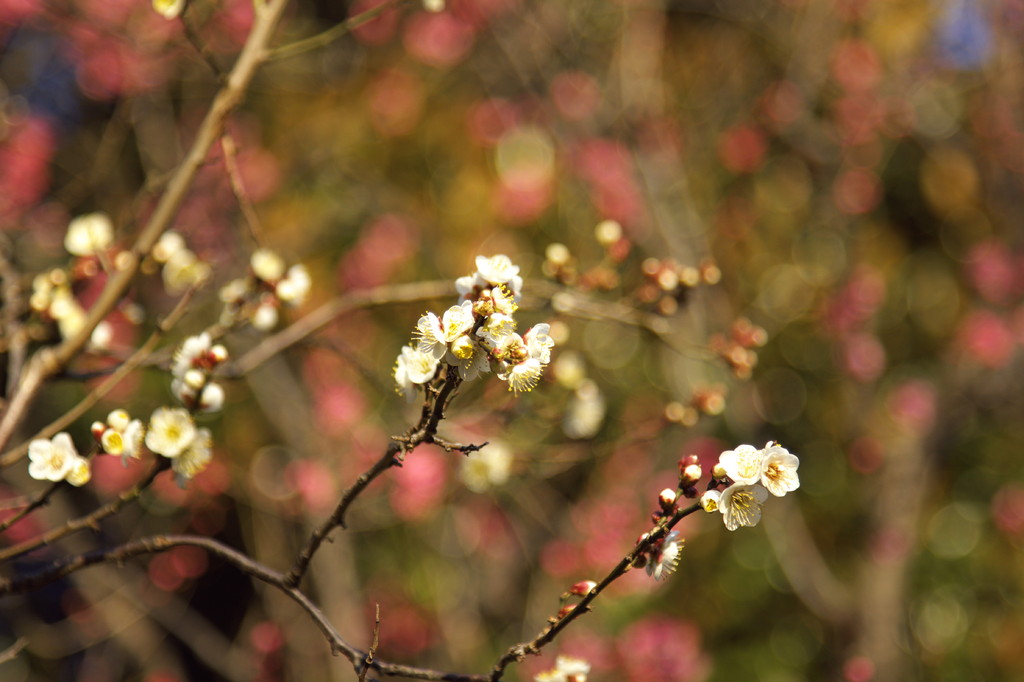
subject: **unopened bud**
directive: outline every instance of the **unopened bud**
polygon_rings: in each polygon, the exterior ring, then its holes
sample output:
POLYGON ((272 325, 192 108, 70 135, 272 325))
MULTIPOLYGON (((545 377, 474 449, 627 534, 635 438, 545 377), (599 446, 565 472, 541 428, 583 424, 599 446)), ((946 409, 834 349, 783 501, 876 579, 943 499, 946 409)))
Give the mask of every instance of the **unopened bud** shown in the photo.
POLYGON ((203 389, 198 407, 205 412, 210 412, 219 411, 223 406, 225 395, 223 388, 218 383, 210 382, 203 389))
POLYGON ((676 491, 667 487, 659 493, 659 503, 663 511, 668 512, 672 511, 674 509, 677 497, 676 491))
POLYGON ((565 604, 558 612, 556 618, 560 620, 568 615, 576 608, 576 604, 565 604))
POLYGON ((589 580, 585 580, 576 583, 572 586, 569 592, 570 594, 580 596, 585 596, 591 592, 597 585, 596 581, 589 580))
POLYGON ((212 347, 209 352, 210 361, 215 365, 225 362, 228 358, 228 352, 225 346, 219 344, 212 347))
POLYGON ((720 463, 716 463, 712 470, 712 477, 716 479, 725 479, 728 475, 724 467, 720 463))
POLYGON ((195 391, 199 390, 206 382, 206 373, 196 368, 191 368, 184 373, 183 377, 183 383, 189 388, 195 391))
POLYGON ((107 429, 107 425, 100 421, 94 421, 91 426, 90 430, 93 436, 97 441, 101 440, 104 433, 107 429))
POLYGON ((680 477, 680 486, 684 488, 695 485, 699 481, 703 474, 702 467, 698 464, 689 464, 683 468, 680 477))
POLYGON ((117 409, 108 414, 107 421, 110 427, 120 432, 124 432, 130 421, 130 415, 125 409, 117 409))

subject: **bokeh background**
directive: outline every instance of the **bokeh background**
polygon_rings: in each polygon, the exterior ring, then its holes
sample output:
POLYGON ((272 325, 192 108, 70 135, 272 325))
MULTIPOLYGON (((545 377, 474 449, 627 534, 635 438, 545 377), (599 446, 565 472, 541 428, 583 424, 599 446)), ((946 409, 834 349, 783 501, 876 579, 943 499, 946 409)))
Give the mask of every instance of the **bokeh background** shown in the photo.
MULTIPOLYGON (((526 276, 523 321, 552 321, 559 345, 544 383, 518 398, 493 379, 465 385, 441 431, 452 438, 503 448, 512 458, 506 483, 468 486, 461 456, 424 446, 361 497, 345 530, 314 561, 307 587, 350 642, 369 645, 375 603, 381 607, 381 659, 481 673, 511 644, 537 634, 572 582, 603 577, 647 527, 660 489, 674 485, 678 458, 694 452, 707 464, 735 444, 777 440, 801 457, 801 490, 767 504, 761 526, 729 533, 716 516, 697 514, 681 524, 687 543, 678 572, 662 584, 633 571, 539 657, 512 668, 507 680, 529 680, 560 652, 588 658, 594 680, 1024 680, 1024 490, 1022 406, 1024 150, 1024 5, 1018 0, 618 0, 451 0, 440 15, 408 2, 348 36, 267 64, 229 125, 245 187, 263 226, 263 243, 312 269, 315 292, 285 323, 340 294, 388 284, 451 279, 472 272, 474 255, 508 253, 526 276), (621 224, 622 239, 599 241, 594 228, 607 219, 621 224)), ((25 278, 68 262, 61 243, 70 217, 99 210, 109 213, 127 245, 187 146, 218 84, 213 68, 230 67, 251 23, 251 0, 195 0, 182 20, 166 21, 144 0, 2 0, 0 15, 0 240, 25 278)), ((212 534, 281 569, 344 489, 417 415, 392 390, 390 367, 420 313, 451 306, 452 298, 362 309, 228 386, 228 405, 213 422, 216 459, 184 492, 168 479, 115 521, 4 570, 18 572, 69 553, 162 531, 212 534)), ((0 602, 4 641, 28 635, 28 649, 2 669, 4 680, 355 680, 292 603, 190 547, 122 566, 93 568, 46 590, 0 602)), ((216 287, 241 274, 253 246, 217 147, 174 225, 215 274, 168 344, 217 321, 216 287)), ((107 500, 142 471, 99 458, 91 485, 69 493, 4 535, 10 544, 107 500)), ((168 401, 166 373, 154 367, 136 374, 71 432, 84 441, 90 421, 121 405, 139 416, 168 401)), ((151 273, 130 294, 146 318, 116 313, 115 349, 129 350, 175 302, 151 273)), ((375 2, 293 2, 275 45, 314 35, 375 2)), ((22 440, 73 404, 93 384, 71 377, 54 384, 29 416, 22 440)), ((37 489, 23 470, 3 477, 7 497, 37 489)), ((263 338, 247 329, 226 340, 236 356, 263 338)), ((88 280, 78 288, 84 302, 101 282, 88 280)))

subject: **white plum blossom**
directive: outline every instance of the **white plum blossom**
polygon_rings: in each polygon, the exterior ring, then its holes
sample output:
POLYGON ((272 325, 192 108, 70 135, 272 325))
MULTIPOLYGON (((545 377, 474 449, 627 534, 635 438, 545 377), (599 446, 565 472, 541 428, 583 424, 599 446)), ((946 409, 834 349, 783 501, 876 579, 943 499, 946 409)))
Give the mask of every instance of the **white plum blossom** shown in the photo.
POLYGON ((196 427, 189 412, 183 408, 160 407, 153 412, 145 438, 145 444, 151 451, 169 458, 174 458, 180 455, 192 442, 196 435, 196 427))
POLYGON ((181 234, 173 230, 168 230, 163 233, 158 241, 154 246, 151 253, 154 259, 159 263, 165 263, 175 254, 180 251, 186 250, 186 243, 181 234))
POLYGON ((105 213, 99 212, 77 217, 70 222, 64 241, 65 249, 74 256, 90 256, 107 249, 113 241, 113 226, 111 220, 105 213))
POLYGON ((761 507, 768 497, 769 493, 764 487, 758 484, 750 484, 736 483, 722 491, 718 508, 723 515, 724 523, 729 530, 735 530, 741 526, 752 527, 758 524, 762 516, 761 507))
POLYGON ((152 0, 154 10, 168 20, 174 19, 180 15, 186 5, 186 0, 152 0))
POLYGON ((61 431, 50 440, 42 439, 37 439, 30 442, 28 452, 30 462, 29 467, 29 475, 36 480, 60 481, 65 479, 76 465, 80 457, 69 434, 61 431))
POLYGON ((719 511, 721 492, 717 490, 707 490, 701 497, 699 501, 700 506, 708 513, 719 511))
POLYGON ((510 258, 502 253, 491 257, 477 256, 476 261, 477 272, 481 278, 491 285, 507 285, 514 297, 519 300, 523 279, 519 274, 520 268, 513 264, 510 258))
POLYGON ((661 541, 660 546, 646 566, 647 573, 657 581, 667 578, 677 567, 681 552, 683 541, 678 531, 673 530, 661 541))
POLYGON ((797 472, 799 465, 799 459, 780 445, 769 442, 764 451, 761 473, 761 482, 769 492, 776 496, 780 497, 799 488, 799 478, 797 472))
POLYGON ((91 470, 89 462, 85 457, 78 456, 73 462, 65 480, 70 484, 76 487, 80 487, 86 484, 91 478, 91 470))
POLYGON ((196 430, 195 436, 189 444, 180 455, 172 460, 172 469, 176 475, 176 479, 179 486, 184 487, 185 483, 199 473, 206 469, 212 458, 212 437, 209 429, 201 428, 196 430))
POLYGON ((284 278, 277 283, 275 290, 277 298, 284 303, 293 307, 301 305, 305 300, 312 286, 312 281, 307 269, 303 264, 296 264, 289 268, 284 278))
POLYGON ((282 278, 285 272, 286 265, 283 259, 275 252, 270 249, 265 248, 261 248, 252 253, 250 260, 250 265, 252 270, 256 277, 266 282, 276 282, 282 278))
POLYGON ((273 297, 266 297, 256 309, 252 315, 250 322, 253 327, 261 331, 268 331, 274 328, 278 324, 279 316, 277 306, 274 301, 273 297))
POLYGON ((719 464, 724 468, 726 475, 736 483, 751 484, 760 481, 762 472, 762 463, 764 456, 764 451, 751 445, 743 444, 732 450, 723 452, 719 458, 719 464))
POLYGON ((479 450, 471 452, 463 459, 459 474, 461 480, 468 489, 474 492, 481 493, 504 484, 508 480, 512 461, 512 453, 503 444, 492 443, 479 450))
POLYGON ((591 667, 589 663, 584 660, 567 656, 557 656, 555 664, 555 668, 538 674, 534 678, 534 682, 586 682, 591 667))
POLYGON ((586 677, 590 671, 590 664, 584 660, 567 656, 558 656, 556 659, 556 669, 565 674, 567 678, 567 682, 586 682, 586 677))
POLYGON ((523 338, 531 357, 536 359, 543 364, 548 364, 550 361, 551 349, 555 346, 554 342, 549 335, 550 329, 550 325, 546 323, 536 325, 526 332, 523 338))
POLYGON ((503 375, 499 374, 500 377, 507 381, 510 391, 517 392, 527 392, 533 389, 537 384, 543 372, 543 364, 538 360, 531 356, 523 361, 513 365, 509 371, 503 375))
POLYGON ((210 275, 212 270, 210 265, 200 260, 198 256, 186 247, 172 253, 164 265, 162 275, 165 287, 169 293, 179 293, 190 287, 204 282, 210 275))
POLYGON ((415 397, 417 390, 417 386, 426 383, 432 379, 437 369, 438 359, 431 354, 410 346, 404 346, 395 363, 394 374, 398 391, 406 396, 407 400, 412 401, 415 397))
POLYGON ((209 333, 204 332, 198 335, 188 337, 174 353, 172 368, 172 375, 177 378, 183 378, 188 370, 208 363, 208 358, 213 346, 211 337, 209 333))
POLYGON ((444 11, 446 3, 446 0, 423 0, 423 8, 429 12, 438 13, 444 11))

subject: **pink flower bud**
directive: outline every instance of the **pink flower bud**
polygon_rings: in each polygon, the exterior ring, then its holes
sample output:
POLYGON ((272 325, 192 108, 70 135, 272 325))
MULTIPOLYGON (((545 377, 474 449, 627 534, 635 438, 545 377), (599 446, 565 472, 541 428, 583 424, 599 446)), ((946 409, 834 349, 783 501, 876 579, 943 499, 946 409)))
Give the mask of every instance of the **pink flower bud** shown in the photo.
POLYGON ((672 511, 674 509, 677 497, 676 491, 667 487, 659 493, 659 503, 663 511, 668 512, 672 511))
POLYGON ((589 580, 585 580, 576 583, 572 586, 569 592, 570 594, 580 596, 585 596, 591 592, 597 585, 596 581, 589 580))
POLYGON ((567 604, 562 606, 557 615, 557 619, 562 619, 570 613, 576 608, 576 604, 567 604))
POLYGON ((107 430, 106 424, 100 421, 94 421, 91 426, 90 429, 93 436, 97 441, 101 440, 104 432, 107 430))
POLYGON ((701 479, 703 472, 699 464, 690 464, 682 469, 680 477, 680 486, 686 488, 694 485, 701 479))

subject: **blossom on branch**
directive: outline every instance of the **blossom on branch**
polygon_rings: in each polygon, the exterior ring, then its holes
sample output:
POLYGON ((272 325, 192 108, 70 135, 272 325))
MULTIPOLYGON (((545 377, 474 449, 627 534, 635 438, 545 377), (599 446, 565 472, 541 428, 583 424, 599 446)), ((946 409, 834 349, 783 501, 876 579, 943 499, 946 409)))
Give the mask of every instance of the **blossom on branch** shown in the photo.
POLYGON ((60 481, 65 479, 76 465, 80 457, 69 434, 61 431, 50 440, 38 439, 31 441, 29 445, 28 454, 30 460, 29 469, 29 475, 36 480, 60 481))

